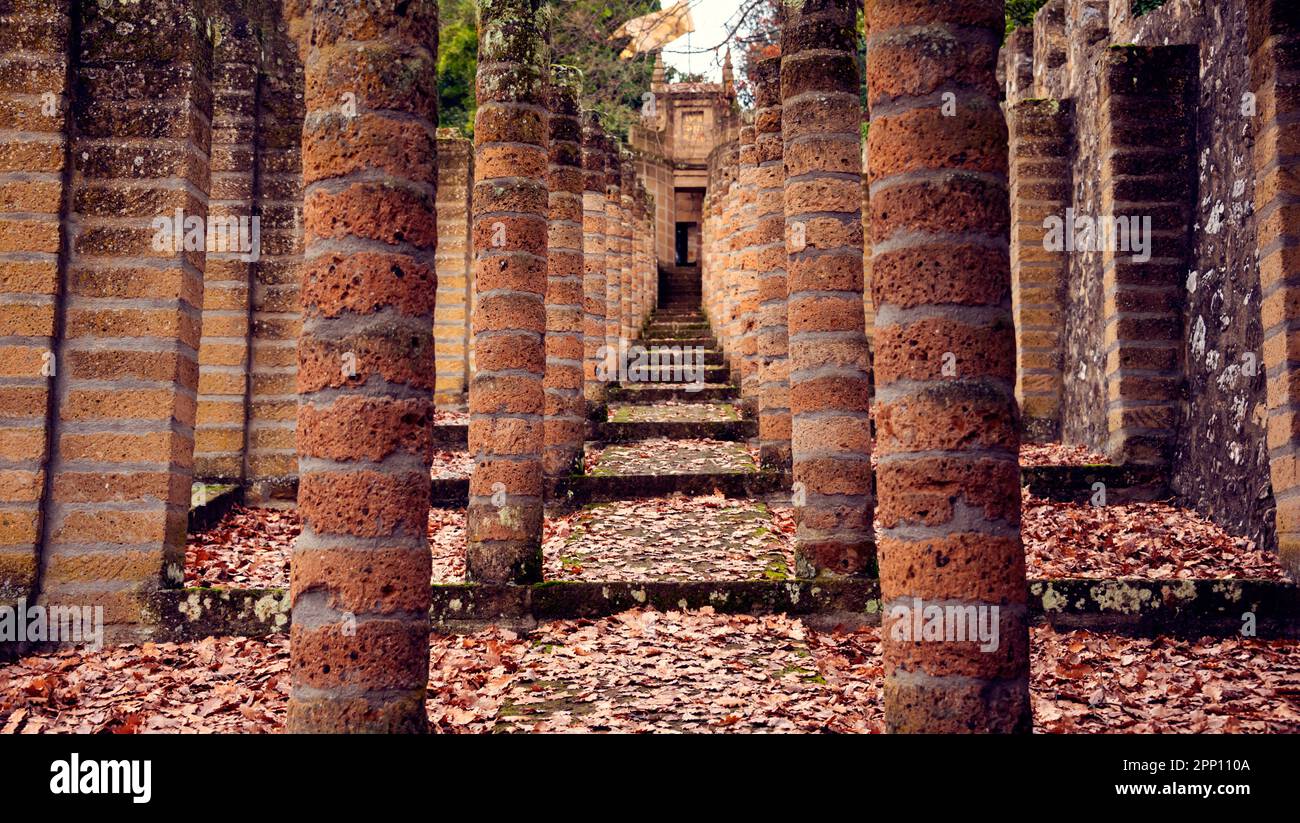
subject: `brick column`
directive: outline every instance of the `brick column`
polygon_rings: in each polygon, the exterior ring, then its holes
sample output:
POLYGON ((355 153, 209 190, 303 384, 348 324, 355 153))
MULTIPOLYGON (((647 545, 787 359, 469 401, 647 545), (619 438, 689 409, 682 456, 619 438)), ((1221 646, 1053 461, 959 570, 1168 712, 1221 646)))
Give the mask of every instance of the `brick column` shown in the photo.
POLYGON ((877 306, 875 348, 880 548, 887 729, 892 732, 1028 732, 1032 724, 1028 695, 1028 643, 1024 557, 1020 539, 1019 437, 1014 395, 1014 348, 1008 252, 1007 133, 994 69, 1004 24, 1001 3, 965 0, 936 4, 923 0, 870 0, 868 49, 874 302, 877 306), (933 642, 910 636, 910 627, 931 616, 925 608, 988 609, 999 628, 997 649, 983 651, 977 639, 933 642), (956 95, 956 115, 943 115, 943 91, 956 95))
POLYGON ((459 137, 450 129, 440 129, 438 143, 437 207, 438 243, 436 252, 438 285, 434 328, 437 365, 435 401, 439 406, 458 406, 464 403, 469 380, 470 314, 471 286, 470 197, 473 174, 473 148, 469 141, 459 137))
POLYGON ((643 262, 642 266, 643 292, 642 323, 646 322, 657 306, 658 298, 658 271, 656 249, 656 232, 657 208, 654 195, 641 184, 640 189, 643 213, 643 262))
MULTIPOLYGON (((1101 63, 1101 219, 1129 219, 1133 230, 1148 233, 1150 260, 1142 260, 1133 249, 1110 246, 1102 253, 1103 269, 1108 432, 1108 455, 1114 463, 1164 464, 1169 460, 1179 424, 1184 387, 1182 361, 1183 338, 1182 297, 1190 253, 1194 193, 1193 176, 1198 59, 1197 47, 1113 47, 1105 51, 1101 63)), ((1116 234, 1121 243, 1131 231, 1116 234)))
POLYGON ((612 137, 607 139, 606 236, 606 258, 605 369, 611 383, 618 380, 617 364, 619 359, 622 321, 622 251, 624 222, 621 197, 621 176, 620 147, 612 137))
POLYGON ((1007 106, 1013 106, 1033 96, 1034 74, 1034 31, 1032 26, 1023 26, 1016 29, 1008 36, 1005 49, 1005 72, 1006 76, 1005 95, 1007 106))
POLYGON ((796 557, 799 576, 866 574, 874 571, 875 557, 872 522, 875 503, 870 455, 872 450, 869 419, 869 356, 864 330, 862 245, 859 75, 856 62, 856 0, 806 0, 799 10, 789 6, 782 34, 781 92, 785 171, 784 200, 788 269, 789 375, 793 457, 797 527, 796 557))
POLYGON ((629 339, 638 339, 641 326, 641 314, 645 303, 642 249, 643 244, 645 221, 644 201, 641 196, 642 188, 635 172, 635 162, 629 163, 632 172, 630 191, 629 260, 630 270, 631 297, 629 301, 629 339))
POLYGON ((1054 442, 1060 439, 1063 377, 1064 302, 1069 270, 1069 256, 1060 249, 1047 249, 1045 221, 1053 217, 1063 221, 1072 201, 1070 155, 1073 120, 1070 101, 1025 100, 1008 109, 1010 140, 1011 264, 1012 297, 1017 343, 1016 395, 1022 415, 1024 438, 1031 442, 1054 442))
POLYGON ((1062 97, 1074 98, 1079 96, 1093 66, 1089 65, 1095 54, 1097 45, 1109 39, 1109 0, 1066 0, 1064 11, 1064 41, 1067 49, 1066 66, 1066 90, 1062 97))
POLYGON ((742 355, 740 345, 742 315, 740 309, 740 296, 742 284, 741 259, 742 240, 740 231, 741 215, 739 207, 740 197, 738 171, 739 144, 735 143, 729 150, 725 159, 727 180, 721 217, 722 267, 725 326, 725 340, 723 350, 733 382, 739 385, 741 381, 741 363, 742 355))
POLYGON ((1273 493, 1277 503, 1276 526, 1280 560, 1294 578, 1300 576, 1300 344, 1300 214, 1295 205, 1300 196, 1300 180, 1295 174, 1297 148, 1300 144, 1300 7, 1285 0, 1250 0, 1248 14, 1252 93, 1256 96, 1254 157, 1256 212, 1263 303, 1261 309, 1265 338, 1263 358, 1267 376, 1268 414, 1268 442, 1273 493))
MULTIPOLYGON (((198 403, 195 434, 195 476, 199 478, 243 482, 245 464, 248 384, 250 287, 252 271, 261 249, 254 254, 234 244, 215 244, 216 237, 210 237, 206 257, 198 403)), ((252 221, 256 194, 257 96, 260 46, 253 28, 232 3, 220 8, 213 72, 213 112, 209 214, 213 221, 227 222, 237 239, 240 220, 252 221)), ((260 221, 258 217, 258 239, 260 247, 260 221)))
POLYGON ((622 340, 630 342, 637 338, 634 318, 636 299, 634 251, 635 245, 635 226, 634 191, 635 171, 630 152, 624 147, 620 157, 620 210, 621 216, 620 247, 620 277, 621 287, 620 336, 622 340))
POLYGON ((479 9, 478 107, 475 129, 474 245, 477 298, 474 345, 477 351, 477 372, 471 385, 469 446, 475 454, 467 521, 469 579, 484 582, 529 582, 541 579, 542 475, 547 261, 549 216, 546 97, 548 54, 544 21, 550 11, 535 0, 482 0, 479 9))
MULTIPOLYGON (((258 93, 257 193, 262 235, 261 256, 254 266, 250 305, 251 335, 248 432, 245 473, 249 501, 259 503, 290 503, 295 499, 298 461, 295 432, 297 413, 297 345, 301 330, 300 289, 303 244, 302 133, 305 110, 303 66, 300 54, 309 36, 306 19, 292 15, 282 24, 271 7, 263 28, 267 51, 277 56, 263 64, 258 93)), ((285 1, 285 15, 299 13, 285 1)), ((231 335, 238 324, 237 318, 229 317, 231 335)), ((295 5, 305 5, 305 0, 294 0, 295 5)))
POLYGON ((579 118, 582 75, 575 68, 553 66, 550 99, 548 186, 550 218, 547 256, 545 406, 543 463, 546 477, 560 478, 579 469, 586 424, 586 411, 583 393, 583 317, 584 235, 582 129, 579 118))
POLYGON ((759 305, 756 344, 759 366, 759 434, 761 463, 767 468, 789 471, 791 463, 790 438, 791 427, 788 371, 787 288, 787 255, 784 237, 784 168, 781 124, 782 112, 780 92, 780 55, 764 55, 755 65, 752 76, 755 98, 756 158, 756 225, 754 245, 759 305))
POLYGON ((1066 37, 1065 0, 1050 0, 1035 14, 1033 28, 1032 68, 1033 86, 1031 96, 1035 98, 1061 99, 1067 96, 1068 44, 1066 37))
MULTIPOLYGON (((0 335, 6 339, 0 352, 0 458, 6 464, 0 472, 0 607, 13 607, 32 596, 38 578, 41 508, 47 491, 48 431, 51 389, 58 365, 55 356, 56 305, 60 294, 61 213, 64 208, 69 96, 67 85, 70 23, 67 0, 21 4, 7 11, 0 33, 0 293, 0 335)), ((165 477, 160 487, 166 495, 165 477)))
POLYGON ((653 206, 650 195, 640 180, 638 180, 635 195, 637 204, 638 220, 637 270, 639 298, 636 327, 639 334, 653 307, 651 273, 654 260, 654 235, 653 206))
POLYGON ((583 195, 584 268, 583 289, 584 392, 589 414, 599 414, 606 404, 606 384, 600 380, 600 350, 604 343, 606 302, 606 157, 604 136, 595 112, 586 112, 584 116, 582 151, 584 188, 583 195))
POLYGON ((204 251, 196 233, 189 249, 173 245, 177 209, 194 229, 205 225, 207 212, 211 42, 186 22, 196 9, 182 0, 153 0, 127 6, 82 5, 74 96, 73 186, 67 223, 70 243, 57 349, 56 417, 52 425, 51 488, 47 503, 42 554, 42 602, 102 605, 108 642, 131 642, 147 635, 153 616, 145 600, 156 588, 181 583, 192 468, 204 251))
POLYGON ((758 217, 757 202, 757 184, 758 162, 754 125, 745 125, 740 128, 738 162, 738 207, 739 211, 738 244, 738 274, 740 279, 738 292, 739 334, 738 343, 743 404, 752 411, 757 411, 759 385, 757 339, 758 314, 760 301, 758 281, 759 275, 755 237, 758 217))
POLYGON ((424 732, 431 563, 427 541, 435 351, 432 332, 436 278, 436 57, 437 5, 431 0, 379 0, 360 6, 313 3, 303 143, 305 252, 302 273, 303 331, 299 346, 297 443, 300 457, 299 511, 304 522, 292 557, 291 693, 286 727, 293 732, 424 732))

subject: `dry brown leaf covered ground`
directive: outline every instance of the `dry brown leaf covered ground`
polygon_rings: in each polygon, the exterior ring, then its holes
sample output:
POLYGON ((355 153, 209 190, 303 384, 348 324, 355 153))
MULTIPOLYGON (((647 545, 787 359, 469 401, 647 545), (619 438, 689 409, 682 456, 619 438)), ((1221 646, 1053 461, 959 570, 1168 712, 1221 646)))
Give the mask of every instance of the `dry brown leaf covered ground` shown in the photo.
MULTIPOLYGON (((787 617, 724 616, 707 609, 693 612, 632 611, 600 620, 553 621, 525 638, 503 628, 432 638, 428 711, 435 729, 442 732, 531 731, 872 732, 882 731, 880 647, 878 631, 816 632, 787 617)), ((1137 639, 1084 632, 1056 633, 1042 626, 1033 630, 1032 697, 1039 732, 1300 732, 1300 641, 1137 639)), ((209 638, 185 644, 152 644, 90 652, 63 651, 32 656, 0 668, 0 732, 276 732, 282 728, 288 693, 288 642, 280 639, 209 638)))

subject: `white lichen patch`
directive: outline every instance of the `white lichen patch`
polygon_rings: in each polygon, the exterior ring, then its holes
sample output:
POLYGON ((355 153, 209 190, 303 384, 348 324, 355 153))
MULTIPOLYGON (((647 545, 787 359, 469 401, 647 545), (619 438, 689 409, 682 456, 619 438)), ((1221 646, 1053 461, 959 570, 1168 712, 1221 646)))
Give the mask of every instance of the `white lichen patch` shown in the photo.
POLYGON ((1243 589, 1240 581, 1230 580, 1224 581, 1217 581, 1212 584, 1211 591, 1222 596, 1227 600, 1234 603, 1239 602, 1243 599, 1243 589))
POLYGON ((1068 598, 1055 590, 1050 583, 1044 587, 1040 587, 1040 592, 1034 592, 1035 596, 1041 596, 1041 600, 1043 609, 1048 612, 1061 611, 1068 605, 1068 598))
POLYGON ((202 614, 203 610, 199 593, 195 592, 188 596, 178 604, 178 609, 183 616, 190 622, 197 621, 202 614))
POLYGON ((287 621, 287 597, 278 597, 274 594, 266 594, 253 603, 253 613, 260 622, 273 622, 278 626, 284 625, 287 621))
POLYGON ((1113 611, 1128 614, 1139 614, 1143 610, 1143 606, 1151 600, 1152 594, 1150 589, 1120 582, 1091 587, 1089 594, 1101 611, 1113 611))

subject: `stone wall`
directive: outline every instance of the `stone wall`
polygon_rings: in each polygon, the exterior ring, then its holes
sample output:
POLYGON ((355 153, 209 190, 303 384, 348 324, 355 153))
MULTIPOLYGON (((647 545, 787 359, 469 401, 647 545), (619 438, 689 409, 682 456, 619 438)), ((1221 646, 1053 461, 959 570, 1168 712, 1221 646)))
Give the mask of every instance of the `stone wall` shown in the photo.
MULTIPOLYGON (((1250 83, 1246 4, 1175 0, 1144 16, 1133 18, 1127 0, 1099 4, 1093 0, 1053 0, 1037 14, 1032 35, 1013 35, 1006 53, 1009 102, 1061 100, 1074 108, 1069 155, 1072 186, 1067 205, 1080 215, 1103 215, 1119 193, 1126 210, 1150 214, 1157 222, 1184 219, 1189 233, 1181 242, 1154 232, 1154 259, 1133 276, 1148 300, 1145 306, 1117 305, 1115 284, 1106 285, 1107 255, 1099 251, 1070 254, 1064 297, 1060 431, 1063 440, 1117 453, 1116 434, 1140 410, 1144 425, 1167 428, 1170 480, 1180 502, 1191 506, 1233 531, 1271 546, 1274 524, 1265 423, 1265 381, 1253 193, 1251 150, 1257 123, 1242 111, 1250 83), (1181 172, 1168 166, 1175 157, 1155 122, 1166 115, 1153 99, 1134 98, 1135 112, 1107 104, 1117 50, 1166 49, 1133 83, 1150 86, 1182 45, 1190 51, 1190 133, 1186 190, 1153 192, 1155 175, 1181 172), (1155 424, 1154 400, 1116 371, 1119 357, 1145 381, 1170 367, 1181 384, 1169 398, 1172 419, 1155 424), (1129 167, 1106 169, 1115 162, 1113 123, 1127 116, 1134 120, 1134 147, 1165 155, 1140 159, 1134 150, 1129 167), (1103 336, 1107 321, 1134 312, 1143 324, 1129 343, 1103 336), (1149 352, 1162 311, 1175 323, 1171 359, 1149 352), (1025 89, 1025 56, 1029 56, 1033 85, 1025 89), (1156 300, 1152 285, 1170 292, 1156 300)), ((1013 258, 1029 252, 1013 243, 1013 258)), ((1013 165, 1023 145, 1013 142, 1013 165)), ((1127 90, 1128 94, 1150 94, 1150 88, 1127 90)))

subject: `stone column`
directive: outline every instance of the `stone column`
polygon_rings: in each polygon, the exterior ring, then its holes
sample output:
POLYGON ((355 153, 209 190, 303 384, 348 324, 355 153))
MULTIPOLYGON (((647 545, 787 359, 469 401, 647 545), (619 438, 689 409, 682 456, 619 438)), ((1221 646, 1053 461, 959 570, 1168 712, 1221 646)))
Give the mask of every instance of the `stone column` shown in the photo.
POLYGON ((1114 231, 1115 244, 1108 243, 1102 254, 1106 366, 1108 455, 1113 463, 1167 464, 1172 454, 1184 405, 1183 332, 1182 302, 1191 252, 1191 224, 1193 220, 1198 51, 1195 46, 1107 48, 1101 60, 1100 210, 1095 237, 1114 231), (1140 233, 1149 243, 1145 254, 1132 247, 1140 233))
POLYGON ((625 147, 620 154, 620 210, 621 216, 620 247, 620 277, 621 287, 620 338, 630 345, 636 337, 634 318, 637 297, 636 289, 634 255, 635 239, 635 226, 634 191, 635 171, 630 152, 625 147))
POLYGON ((729 149, 725 157, 726 184, 722 206, 720 230, 725 328, 723 350, 732 380, 738 385, 741 381, 741 354, 740 345, 741 329, 740 292, 742 281, 740 268, 741 262, 741 247, 738 166, 739 145, 735 142, 729 149))
MULTIPOLYGON (((232 2, 219 8, 213 70, 213 108, 209 216, 229 230, 223 236, 237 242, 217 243, 218 237, 209 238, 206 260, 201 343, 199 351, 200 372, 195 434, 195 476, 200 479, 244 482, 249 375, 250 331, 250 286, 255 265, 261 253, 238 246, 240 224, 251 229, 256 194, 257 96, 260 69, 257 33, 232 2)), ((260 247, 260 219, 258 215, 258 238, 260 247)))
POLYGON ((755 238, 758 214, 756 181, 758 164, 754 125, 745 125, 740 128, 738 163, 738 208, 739 212, 737 273, 739 277, 738 300, 738 346, 741 380, 742 402, 751 413, 757 410, 759 386, 757 339, 758 314, 760 301, 758 283, 759 271, 755 238))
POLYGON ((784 237, 784 168, 781 124, 782 112, 780 93, 780 57, 778 53, 763 56, 756 64, 751 78, 755 96, 756 162, 756 201, 757 223, 754 241, 759 305, 756 344, 759 366, 759 434, 761 463, 768 468, 789 472, 791 463, 790 438, 791 424, 789 404, 787 306, 787 255, 784 237))
POLYGON ((1032 724, 1028 696, 1028 642, 1024 556, 1020 541, 1019 430, 1014 395, 1015 362, 1008 251, 1007 135, 995 70, 1004 23, 1002 4, 968 0, 937 4, 922 0, 871 0, 869 7, 868 69, 874 298, 876 306, 875 366, 881 576, 887 729, 892 732, 1029 732, 1032 724), (998 642, 992 649, 975 639, 934 642, 912 634, 937 608, 997 622, 998 642))
MULTIPOLYGON (((285 0, 283 22, 273 3, 265 11, 262 34, 265 47, 276 59, 263 62, 258 93, 257 205, 261 221, 261 254, 254 265, 249 317, 242 322, 251 324, 250 337, 248 441, 245 463, 246 496, 250 503, 292 505, 297 492, 298 457, 295 432, 298 409, 297 378, 298 342, 301 330, 300 287, 303 247, 303 170, 304 70, 302 54, 310 33, 303 13, 308 0, 285 0)), ((231 316, 228 335, 239 326, 239 320, 231 316)))
POLYGON ((800 577, 867 574, 874 571, 872 447, 869 416, 870 364, 864 324, 861 202, 860 95, 856 55, 856 0, 804 0, 801 6, 786 6, 787 20, 782 33, 781 91, 785 171, 784 199, 788 270, 789 376, 797 531, 796 558, 800 577))
POLYGON ((1286 0, 1249 0, 1248 15, 1252 92, 1255 96, 1254 146, 1255 198, 1263 302, 1261 308, 1265 339, 1263 362, 1267 373, 1268 443, 1273 492, 1277 502, 1276 524, 1279 558, 1294 578, 1300 577, 1300 351, 1300 213, 1294 205, 1300 197, 1300 181, 1295 172, 1294 147, 1300 145, 1300 7, 1286 0))
POLYGON ((1022 414, 1024 438, 1032 442, 1056 442, 1060 437, 1063 382, 1064 302, 1069 272, 1069 257, 1063 249, 1048 249, 1046 222, 1052 217, 1063 221, 1071 201, 1070 137, 1073 121, 1070 101, 1025 100, 1010 107, 1007 114, 1010 136, 1011 267, 1013 308, 1016 322, 1017 362, 1016 394, 1022 414))
POLYGON ((584 326, 584 392, 588 407, 588 414, 600 414, 606 403, 606 384, 599 379, 601 366, 600 351, 604 343, 606 302, 606 156, 603 134, 595 112, 586 112, 584 116, 582 152, 584 186, 583 197, 584 267, 583 294, 584 326))
POLYGON ((1032 97, 1034 81, 1034 60, 1033 55, 1034 31, 1032 26, 1023 26, 1016 29, 1008 36, 1005 49, 1005 99, 1009 107, 1017 105, 1022 101, 1032 97))
MULTIPOLYGON (((64 205, 69 132, 69 41, 72 29, 68 0, 53 0, 10 11, 0 36, 0 128, 9 133, 0 148, 0 333, 5 339, 0 365, 0 454, 6 465, 0 475, 0 607, 13 608, 30 598, 38 581, 43 503, 47 495, 51 393, 58 370, 55 348, 56 312, 60 294, 60 257, 64 250, 61 222, 64 205)), ((165 473, 155 489, 166 496, 168 485, 165 473)))
POLYGON ((481 0, 479 10, 478 109, 475 124, 474 250, 477 298, 475 326, 476 372, 471 385, 469 446, 475 457, 467 519, 468 579, 484 582, 533 582, 541 579, 542 470, 547 263, 549 215, 546 96, 549 51, 545 31, 549 10, 537 0, 481 0))
POLYGON ((437 216, 438 224, 437 270, 438 282, 434 332, 437 360, 437 387, 434 401, 440 406, 456 407, 465 404, 469 378, 470 316, 472 290, 472 253, 470 233, 470 203, 473 178, 473 148, 471 142, 461 137, 452 129, 440 129, 438 143, 437 216))
MULTIPOLYGON (((102 606, 107 642, 132 642, 148 636, 153 617, 148 598, 157 588, 181 584, 192 470, 209 178, 211 40, 187 22, 197 9, 187 0, 144 0, 130 5, 79 4, 75 66, 70 186, 64 224, 68 243, 59 318, 49 298, 10 303, 11 335, 45 335, 57 328, 53 412, 49 428, 51 480, 44 521, 41 582, 42 605, 102 606)), ((34 159, 44 153, 62 169, 61 144, 33 134, 4 151, 34 159)), ((38 218, 23 236, 36 261, 48 260, 51 227, 38 218)), ((26 31, 36 52, 61 45, 62 20, 26 31)))
POLYGON ((561 478, 579 467, 586 424, 586 412, 583 394, 583 220, 583 177, 579 99, 583 75, 576 69, 553 65, 550 98, 548 186, 550 217, 547 255, 545 407, 543 464, 546 477, 561 478))
POLYGON ((622 251, 624 222, 621 197, 621 176, 620 147, 612 137, 607 139, 606 233, 606 272, 605 371, 609 383, 619 380, 619 365, 621 354, 622 300, 622 251))
POLYGON ((1061 99, 1066 98, 1069 80, 1067 76, 1069 44, 1066 35, 1065 0, 1050 0, 1034 15, 1032 58, 1032 91, 1029 95, 1034 98, 1061 99))
POLYGON ((427 538, 435 353, 433 319, 436 282, 436 59, 437 6, 433 0, 381 0, 347 8, 317 0, 311 12, 311 49, 306 60, 307 113, 303 131, 304 209, 303 330, 299 345, 299 509, 304 523, 292 559, 291 691, 287 725, 292 732, 424 732, 431 566, 427 538))

